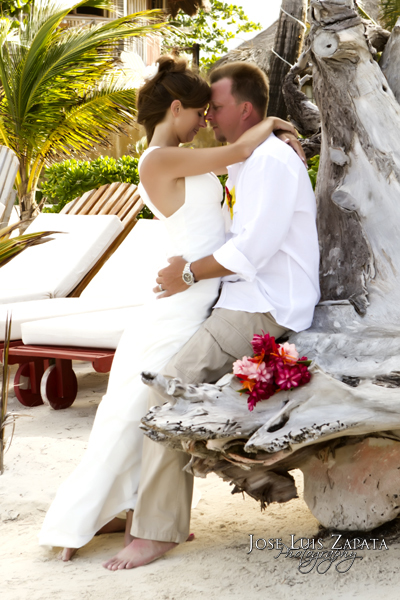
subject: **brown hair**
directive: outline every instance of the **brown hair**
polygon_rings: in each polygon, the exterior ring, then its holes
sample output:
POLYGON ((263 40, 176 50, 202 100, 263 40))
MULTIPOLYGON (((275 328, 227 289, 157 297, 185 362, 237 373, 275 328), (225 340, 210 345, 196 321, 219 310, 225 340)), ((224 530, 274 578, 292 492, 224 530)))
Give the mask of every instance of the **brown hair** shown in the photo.
POLYGON ((230 79, 232 83, 231 93, 239 103, 247 101, 253 105, 261 118, 266 116, 269 98, 269 84, 266 75, 254 64, 243 62, 231 62, 216 68, 210 73, 210 80, 211 84, 215 83, 220 80, 226 78, 230 79))
POLYGON ((177 99, 181 101, 183 108, 199 108, 207 105, 210 101, 211 91, 207 82, 188 68, 185 60, 165 55, 156 60, 159 66, 158 73, 144 84, 139 90, 137 103, 138 113, 137 123, 144 125, 148 142, 152 139, 156 125, 163 120, 172 102, 177 99))

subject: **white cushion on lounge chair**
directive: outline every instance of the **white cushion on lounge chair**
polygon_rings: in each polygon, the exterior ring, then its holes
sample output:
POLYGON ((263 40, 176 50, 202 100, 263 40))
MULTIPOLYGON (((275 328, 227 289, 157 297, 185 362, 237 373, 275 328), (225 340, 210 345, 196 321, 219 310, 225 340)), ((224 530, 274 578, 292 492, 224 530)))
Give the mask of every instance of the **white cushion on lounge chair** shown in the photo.
POLYGON ((94 312, 61 317, 26 323, 22 324, 22 339, 24 344, 28 345, 75 346, 73 347, 93 348, 116 349, 119 341, 125 328, 141 317, 142 306, 133 307, 94 312))
POLYGON ((111 215, 80 215, 40 214, 28 228, 26 233, 45 231, 65 232, 53 235, 54 239, 44 244, 29 247, 0 269, 0 304, 33 299, 63 297, 67 296, 93 266, 123 229, 123 225, 118 217, 111 215))
POLYGON ((12 323, 11 340, 22 339, 21 327, 22 323, 82 313, 140 305, 147 299, 154 296, 152 290, 155 285, 155 278, 158 271, 166 261, 166 233, 162 222, 153 220, 140 220, 137 224, 85 289, 79 298, 57 298, 22 302, 0 305, 0 341, 4 341, 6 314, 12 312, 12 323))
POLYGON ((74 315, 82 313, 102 311, 118 308, 131 307, 133 303, 128 303, 123 297, 119 301, 108 298, 98 298, 94 304, 91 299, 73 298, 53 298, 55 299, 37 300, 15 303, 10 310, 10 305, 0 305, 0 342, 4 341, 6 315, 11 312, 12 318, 11 340, 17 340, 22 338, 21 327, 23 323, 36 321, 58 317, 74 315))
POLYGON ((147 299, 154 296, 152 290, 156 285, 155 279, 160 268, 167 265, 167 240, 165 227, 163 222, 156 220, 140 219, 133 229, 97 274, 82 292, 81 298, 91 298, 95 299, 108 297, 119 301, 124 297, 125 305, 134 305, 143 303, 147 299))

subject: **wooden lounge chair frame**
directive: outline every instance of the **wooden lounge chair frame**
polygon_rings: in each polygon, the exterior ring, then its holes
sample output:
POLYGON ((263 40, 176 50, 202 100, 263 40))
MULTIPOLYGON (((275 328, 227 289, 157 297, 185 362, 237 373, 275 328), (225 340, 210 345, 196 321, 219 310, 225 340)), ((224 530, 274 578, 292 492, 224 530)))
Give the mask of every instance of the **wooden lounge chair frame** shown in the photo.
MULTIPOLYGON (((46 403, 55 409, 62 409, 71 406, 77 396, 77 381, 72 366, 72 360, 91 361, 95 371, 105 373, 110 371, 115 350, 73 348, 69 347, 34 346, 23 345, 22 341, 15 341, 10 343, 9 358, 9 365, 20 364, 14 379, 14 391, 19 402, 25 406, 31 407, 46 403)), ((137 216, 144 204, 134 184, 118 183, 105 184, 98 189, 89 191, 66 205, 61 213, 73 215, 117 215, 124 226, 123 230, 89 272, 68 296, 77 298, 129 233, 137 221, 137 216)), ((0 345, 0 363, 3 359, 3 345, 0 345)))
POLYGON ((143 201, 137 191, 137 186, 133 184, 115 182, 110 184, 105 184, 98 189, 87 192, 80 197, 72 201, 65 206, 61 212, 62 214, 77 215, 115 215, 119 217, 123 225, 124 229, 89 272, 68 296, 71 297, 78 297, 108 259, 114 252, 133 228, 137 221, 137 216, 142 209, 144 205, 143 201))
POLYGON ((45 403, 57 410, 67 408, 73 404, 77 394, 77 379, 72 367, 72 360, 90 361, 95 371, 101 373, 106 373, 110 371, 115 352, 110 350, 87 348, 24 345, 20 342, 10 346, 8 359, 10 365, 20 364, 14 378, 14 391, 19 402, 25 406, 32 407, 45 403))

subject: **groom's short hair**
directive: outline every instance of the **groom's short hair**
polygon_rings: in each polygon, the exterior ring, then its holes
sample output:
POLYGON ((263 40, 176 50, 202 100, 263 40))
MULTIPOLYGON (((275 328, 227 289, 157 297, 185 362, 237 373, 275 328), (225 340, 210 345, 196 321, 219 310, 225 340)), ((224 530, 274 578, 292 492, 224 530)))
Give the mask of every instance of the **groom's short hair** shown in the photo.
POLYGON ((211 71, 209 78, 211 84, 215 83, 220 80, 226 78, 230 79, 232 83, 231 93, 238 102, 248 101, 254 106, 261 118, 265 118, 268 106, 269 96, 269 84, 266 75, 255 64, 237 61, 228 63, 211 71))

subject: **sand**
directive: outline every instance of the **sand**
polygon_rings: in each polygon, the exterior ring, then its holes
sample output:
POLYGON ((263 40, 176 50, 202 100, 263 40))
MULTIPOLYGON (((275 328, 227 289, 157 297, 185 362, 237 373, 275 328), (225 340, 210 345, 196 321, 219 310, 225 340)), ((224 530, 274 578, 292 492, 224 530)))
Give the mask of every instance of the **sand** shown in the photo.
MULTIPOLYGON (((89 364, 76 364, 79 389, 78 397, 73 406, 67 410, 55 411, 45 406, 28 409, 21 406, 11 391, 8 410, 32 416, 19 419, 12 445, 5 458, 6 471, 0 478, 0 600, 95 600, 156 598, 160 600, 201 599, 266 599, 282 600, 297 598, 319 597, 340 599, 357 598, 364 600, 381 597, 387 600, 400 598, 400 542, 384 541, 389 549, 373 550, 370 534, 364 534, 371 550, 358 551, 353 564, 343 563, 338 569, 350 567, 347 573, 338 573, 333 562, 326 574, 318 573, 316 564, 310 573, 300 573, 298 558, 289 558, 276 549, 268 549, 268 539, 279 539, 290 547, 291 534, 309 539, 318 533, 318 524, 301 498, 302 473, 294 472, 301 497, 283 505, 273 504, 263 513, 256 502, 240 495, 231 495, 231 487, 215 476, 195 480, 202 497, 193 512, 191 529, 195 534, 195 541, 181 545, 151 565, 128 571, 108 572, 100 564, 119 550, 123 543, 122 534, 105 535, 97 537, 78 553, 70 563, 64 563, 57 559, 57 551, 40 548, 37 543, 37 534, 47 508, 58 486, 79 461, 85 449, 96 409, 107 384, 107 375, 95 374, 89 364), (267 546, 265 550, 250 550, 250 534, 263 548, 265 538, 267 546)), ((323 540, 325 550, 333 541, 323 540)), ((319 566, 321 571, 331 563, 324 563, 319 566)))

